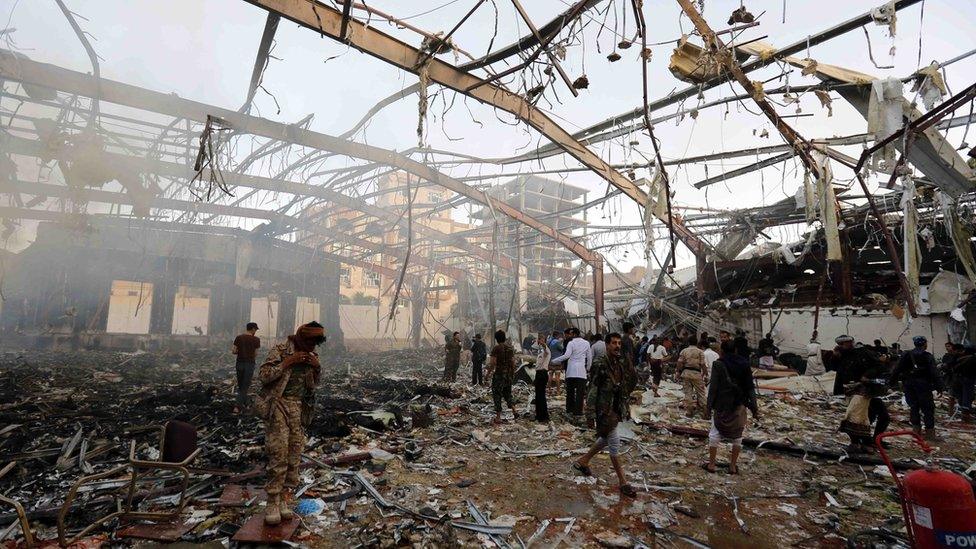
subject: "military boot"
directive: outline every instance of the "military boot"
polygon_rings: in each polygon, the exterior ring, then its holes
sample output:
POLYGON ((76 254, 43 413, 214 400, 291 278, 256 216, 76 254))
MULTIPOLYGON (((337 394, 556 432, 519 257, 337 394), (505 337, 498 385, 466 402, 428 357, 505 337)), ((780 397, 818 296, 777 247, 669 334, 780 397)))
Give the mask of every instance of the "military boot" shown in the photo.
POLYGON ((268 495, 268 500, 264 520, 265 524, 272 526, 280 524, 282 519, 280 507, 280 495, 268 495))
POLYGON ((283 494, 280 503, 280 515, 282 519, 289 520, 295 517, 295 513, 292 508, 294 504, 294 493, 290 491, 283 494))

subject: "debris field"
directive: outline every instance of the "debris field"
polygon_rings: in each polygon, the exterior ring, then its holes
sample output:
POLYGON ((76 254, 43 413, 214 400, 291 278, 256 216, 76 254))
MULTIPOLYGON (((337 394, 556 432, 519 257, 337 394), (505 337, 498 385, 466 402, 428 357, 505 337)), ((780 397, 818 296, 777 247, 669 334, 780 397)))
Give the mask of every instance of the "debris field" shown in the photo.
MULTIPOLYGON (((844 406, 840 398, 821 394, 762 395, 763 422, 749 426, 740 475, 705 472, 704 420, 683 417, 678 386, 666 382, 659 397, 635 393, 634 415, 639 423, 626 423, 624 463, 639 497, 623 501, 613 486, 608 459, 597 458, 594 478, 578 477, 569 465, 592 441, 592 431, 572 421, 558 396, 550 400, 551 424, 535 423, 528 414, 492 427, 489 390, 460 381, 450 385, 438 382, 436 352, 403 351, 329 358, 303 463, 299 508, 305 514, 290 541, 312 547, 385 547, 520 546, 716 546, 844 546, 843 539, 874 528, 902 529, 900 508, 891 478, 875 455, 845 456, 846 436, 835 430, 844 406)), ((56 539, 55 520, 69 486, 83 475, 106 470, 124 461, 129 441, 137 441, 137 452, 151 457, 160 423, 177 418, 197 425, 202 452, 191 468, 187 506, 174 529, 131 530, 131 525, 110 523, 92 533, 86 544, 138 544, 132 535, 172 541, 229 543, 248 520, 261 515, 264 464, 262 424, 251 415, 233 415, 233 371, 225 357, 213 352, 151 353, 8 351, 0 355, 0 456, 16 465, 0 480, 0 492, 23 503, 37 539, 56 539)), ((67 514, 69 529, 108 512, 123 495, 125 474, 90 485, 67 514)), ((976 448, 976 432, 971 425, 948 423, 938 428, 941 441, 932 457, 944 468, 966 470, 976 448)), ((142 478, 136 497, 144 510, 171 505, 172 477, 142 478)), ((918 468, 923 453, 896 439, 890 450, 903 468, 918 468)), ((4 515, 6 544, 19 538, 14 513, 4 515)), ((519 410, 528 411, 531 394, 526 384, 515 387, 519 410)), ((891 399, 895 429, 908 422, 895 394, 891 399)))

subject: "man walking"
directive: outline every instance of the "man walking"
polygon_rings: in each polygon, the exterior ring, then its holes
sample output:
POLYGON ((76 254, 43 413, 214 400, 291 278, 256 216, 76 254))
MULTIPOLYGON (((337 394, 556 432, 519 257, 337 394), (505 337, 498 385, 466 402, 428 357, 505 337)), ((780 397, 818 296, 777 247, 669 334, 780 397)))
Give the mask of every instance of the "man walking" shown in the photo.
POLYGON ((708 437, 709 460, 704 469, 711 473, 716 472, 716 463, 717 453, 720 442, 725 441, 732 444, 729 461, 729 474, 739 474, 737 461, 741 451, 743 435, 747 420, 746 410, 751 411, 754 419, 759 416, 753 376, 748 359, 737 354, 732 341, 725 341, 720 348, 720 358, 711 364, 711 383, 709 384, 705 417, 711 421, 711 425, 708 437))
POLYGON ((514 419, 518 420, 518 414, 515 408, 512 393, 512 387, 515 375, 515 351, 513 345, 506 340, 506 333, 502 330, 498 330, 494 336, 496 343, 490 354, 488 374, 492 381, 492 394, 495 412, 494 424, 501 424, 502 399, 503 399, 512 411, 514 419))
POLYGON ((315 321, 301 326, 285 343, 274 346, 260 370, 261 391, 256 406, 259 416, 265 421, 266 437, 266 449, 268 456, 266 491, 268 500, 264 521, 269 525, 279 524, 283 518, 287 520, 296 516, 290 507, 294 491, 299 481, 299 467, 306 440, 304 429, 312 419, 315 386, 319 383, 321 366, 315 348, 326 341, 323 327, 315 321))
POLYGON ((545 423, 550 421, 546 396, 549 374, 548 370, 551 359, 551 353, 544 340, 544 334, 540 333, 536 344, 537 356, 536 354, 535 377, 534 383, 535 395, 536 421, 545 423))
POLYGON ((599 452, 607 447, 618 481, 620 494, 627 497, 636 497, 636 490, 627 483, 620 457, 621 442, 617 427, 619 422, 629 418, 629 397, 636 384, 637 373, 631 361, 622 356, 621 335, 617 333, 611 333, 606 336, 607 353, 593 364, 592 386, 588 395, 588 410, 592 411, 598 438, 586 454, 573 464, 573 468, 584 476, 593 476, 588 462, 599 452))
POLYGON ((686 417, 694 417, 698 409, 706 407, 705 385, 709 382, 705 368, 705 356, 702 348, 703 342, 699 340, 695 345, 690 345, 680 352, 677 362, 677 369, 676 376, 682 385, 684 396, 686 417))
POLYGON ((647 359, 651 372, 651 388, 655 397, 660 397, 659 390, 663 374, 664 362, 668 357, 668 351, 660 342, 657 336, 653 336, 646 353, 647 359))
POLYGON ((472 355, 472 385, 484 385, 483 366, 487 358, 487 349, 480 333, 475 334, 471 349, 472 355))
POLYGON ((929 438, 934 438, 934 419, 935 407, 932 391, 936 391, 941 394, 943 390, 941 378, 938 373, 933 355, 927 351, 927 339, 923 336, 915 336, 913 339, 914 349, 902 356, 891 377, 891 385, 901 381, 905 398, 910 408, 910 419, 913 429, 920 433, 924 418, 925 435, 929 438))
POLYGON ((456 381, 457 372, 460 365, 461 341, 460 336, 460 332, 453 332, 452 337, 445 343, 445 360, 444 381, 451 382, 456 381))
POLYGON ((570 328, 565 331, 568 342, 564 355, 551 360, 550 364, 557 364, 566 363, 566 409, 567 413, 582 417, 586 390, 587 378, 591 363, 590 345, 586 340, 580 337, 580 331, 576 328, 570 328))
POLYGON ((248 394, 252 381, 255 368, 256 356, 256 351, 260 346, 260 339, 254 335, 258 330, 258 325, 252 321, 246 324, 245 333, 238 335, 234 340, 231 351, 236 357, 237 400, 233 411, 236 415, 249 405, 249 399, 248 394))

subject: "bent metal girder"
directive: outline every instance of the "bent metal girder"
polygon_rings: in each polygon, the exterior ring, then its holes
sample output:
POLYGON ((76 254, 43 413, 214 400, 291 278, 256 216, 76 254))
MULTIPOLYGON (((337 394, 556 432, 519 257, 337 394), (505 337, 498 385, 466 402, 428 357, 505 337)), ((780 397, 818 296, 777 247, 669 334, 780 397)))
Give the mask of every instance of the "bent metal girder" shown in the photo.
POLYGON ((0 77, 7 79, 46 87, 91 98, 97 90, 101 100, 170 116, 205 122, 208 115, 218 117, 239 131, 313 148, 393 166, 487 206, 555 240, 593 268, 594 280, 594 306, 598 323, 603 314, 603 257, 599 253, 591 251, 571 237, 533 218, 525 213, 431 167, 392 151, 229 110, 103 78, 96 82, 92 76, 52 65, 33 61, 8 51, 0 50, 0 77))
MULTIPOLYGON (((492 83, 486 83, 480 78, 438 59, 429 59, 427 71, 430 80, 514 115, 544 135, 598 175, 642 206, 648 203, 648 196, 641 188, 580 143, 554 121, 522 97, 492 83)), ((417 74, 417 63, 426 57, 421 51, 395 38, 366 25, 355 19, 350 19, 344 39, 339 40, 343 13, 315 0, 244 0, 252 4, 280 15, 311 30, 330 37, 402 69, 417 74)), ((678 237, 697 256, 707 252, 707 244, 677 220, 670 220, 678 237)), ((665 216, 661 221, 670 222, 665 216)))

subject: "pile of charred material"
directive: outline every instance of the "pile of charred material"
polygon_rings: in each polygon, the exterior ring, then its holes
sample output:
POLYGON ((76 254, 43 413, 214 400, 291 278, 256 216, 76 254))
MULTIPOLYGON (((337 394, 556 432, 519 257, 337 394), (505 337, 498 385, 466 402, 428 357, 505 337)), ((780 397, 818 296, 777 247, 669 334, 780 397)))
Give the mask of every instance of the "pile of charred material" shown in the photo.
MULTIPOLYGON (((234 365, 218 352, 193 351, 176 354, 125 353, 88 351, 65 353, 26 351, 0 354, 0 424, 0 455, 6 466, 0 479, 0 492, 23 505, 36 538, 56 538, 55 524, 60 514, 64 521, 64 535, 70 539, 79 528, 116 510, 119 499, 131 498, 132 507, 158 508, 179 504, 180 478, 156 473, 141 476, 133 493, 128 493, 130 469, 116 470, 130 462, 130 449, 139 460, 160 461, 160 430, 170 421, 191 425, 196 433, 187 438, 201 450, 187 467, 191 480, 184 490, 188 503, 200 502, 215 509, 227 487, 260 480, 264 469, 263 426, 254 416, 233 414, 234 365), (73 502, 64 504, 71 486, 83 477, 107 472, 115 471, 106 478, 81 484, 73 502)), ((408 377, 425 365, 425 354, 394 352, 333 362, 323 379, 316 416, 309 431, 308 463, 365 462, 382 470, 382 462, 374 463, 368 449, 350 452, 350 445, 368 441, 361 435, 430 424, 431 401, 457 396, 449 387, 430 384, 420 376, 408 377), (379 376, 372 370, 387 366, 407 377, 379 376)), ((221 538, 231 532, 224 519, 188 538, 196 541, 221 538)), ((147 537, 166 540, 173 531, 156 528, 147 537)), ((400 448, 401 442, 383 441, 383 447, 400 448)), ((197 504, 195 518, 210 517, 197 504)), ((14 539, 14 528, 4 530, 4 538, 14 539)), ((18 518, 12 505, 5 518, 18 518)), ((370 448, 379 451, 379 440, 370 448)), ((174 443, 168 437, 161 444, 174 443)))

